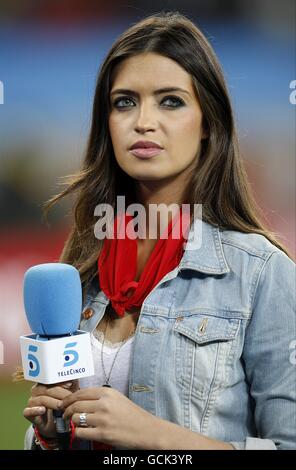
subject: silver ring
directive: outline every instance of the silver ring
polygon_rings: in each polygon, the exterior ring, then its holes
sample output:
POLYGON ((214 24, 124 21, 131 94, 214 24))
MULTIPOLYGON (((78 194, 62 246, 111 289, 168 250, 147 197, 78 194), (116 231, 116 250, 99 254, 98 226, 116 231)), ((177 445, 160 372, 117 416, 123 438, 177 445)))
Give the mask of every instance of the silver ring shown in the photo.
POLYGON ((87 414, 85 413, 81 413, 79 416, 79 426, 82 427, 88 427, 87 420, 87 414))

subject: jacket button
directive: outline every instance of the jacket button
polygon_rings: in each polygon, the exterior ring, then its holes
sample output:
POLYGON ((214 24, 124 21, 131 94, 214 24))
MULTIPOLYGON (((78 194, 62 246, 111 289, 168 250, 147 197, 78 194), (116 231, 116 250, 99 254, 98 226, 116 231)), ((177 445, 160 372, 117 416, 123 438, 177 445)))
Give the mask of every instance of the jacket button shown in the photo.
POLYGON ((208 318, 204 318, 200 323, 199 328, 198 326, 198 331, 202 334, 204 334, 206 330, 208 322, 208 318))
POLYGON ((92 317, 94 313, 93 309, 89 308, 87 308, 83 313, 84 320, 85 319, 87 320, 92 317))

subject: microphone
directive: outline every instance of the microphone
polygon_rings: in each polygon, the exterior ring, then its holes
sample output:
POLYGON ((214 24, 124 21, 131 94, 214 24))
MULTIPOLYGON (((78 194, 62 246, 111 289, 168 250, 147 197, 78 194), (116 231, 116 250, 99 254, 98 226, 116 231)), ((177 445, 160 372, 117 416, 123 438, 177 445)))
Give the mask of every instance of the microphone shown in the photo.
MULTIPOLYGON (((27 319, 33 334, 20 337, 21 355, 25 379, 44 384, 54 384, 93 375, 94 370, 89 333, 79 330, 79 325, 82 308, 82 291, 80 277, 78 270, 69 264, 59 263, 47 263, 34 266, 27 270, 24 277, 24 287, 23 291, 24 305, 27 319)), ((69 447, 69 422, 65 422, 62 417, 63 411, 53 410, 56 426, 57 436, 60 450, 69 447)))

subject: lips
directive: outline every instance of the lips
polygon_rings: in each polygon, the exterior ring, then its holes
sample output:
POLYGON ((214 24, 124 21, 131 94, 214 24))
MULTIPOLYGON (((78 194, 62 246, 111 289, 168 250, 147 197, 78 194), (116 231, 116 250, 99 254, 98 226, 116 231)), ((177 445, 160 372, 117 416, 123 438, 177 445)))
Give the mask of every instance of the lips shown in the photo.
POLYGON ((142 159, 148 159, 157 155, 161 152, 162 152, 163 149, 159 148, 151 148, 153 147, 147 148, 142 148, 136 148, 129 151, 135 156, 142 159))
POLYGON ((130 148, 130 150, 139 149, 162 149, 162 147, 158 144, 156 142, 150 141, 136 141, 130 148))

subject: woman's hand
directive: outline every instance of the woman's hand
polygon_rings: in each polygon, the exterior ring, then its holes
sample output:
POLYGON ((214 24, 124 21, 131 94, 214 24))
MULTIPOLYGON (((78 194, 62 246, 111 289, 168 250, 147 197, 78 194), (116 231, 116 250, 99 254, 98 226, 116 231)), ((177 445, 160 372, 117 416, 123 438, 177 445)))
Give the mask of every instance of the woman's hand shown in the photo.
POLYGON ((115 389, 106 387, 100 387, 96 388, 88 388, 82 389, 70 395, 63 399, 64 417, 71 418, 75 426, 75 437, 81 439, 91 440, 119 447, 125 447, 129 449, 149 449, 151 445, 149 441, 154 434, 157 427, 157 417, 156 417, 134 403, 124 395, 115 389), (80 413, 87 413, 87 427, 79 427, 79 419, 80 413))
POLYGON ((23 411, 23 416, 32 423, 37 426, 38 430, 43 437, 48 439, 56 437, 55 423, 54 423, 52 410, 56 410, 60 409, 63 399, 72 394, 73 389, 77 389, 77 384, 69 383, 65 383, 57 385, 44 385, 36 383, 31 389, 31 396, 28 401, 28 406, 23 411))

